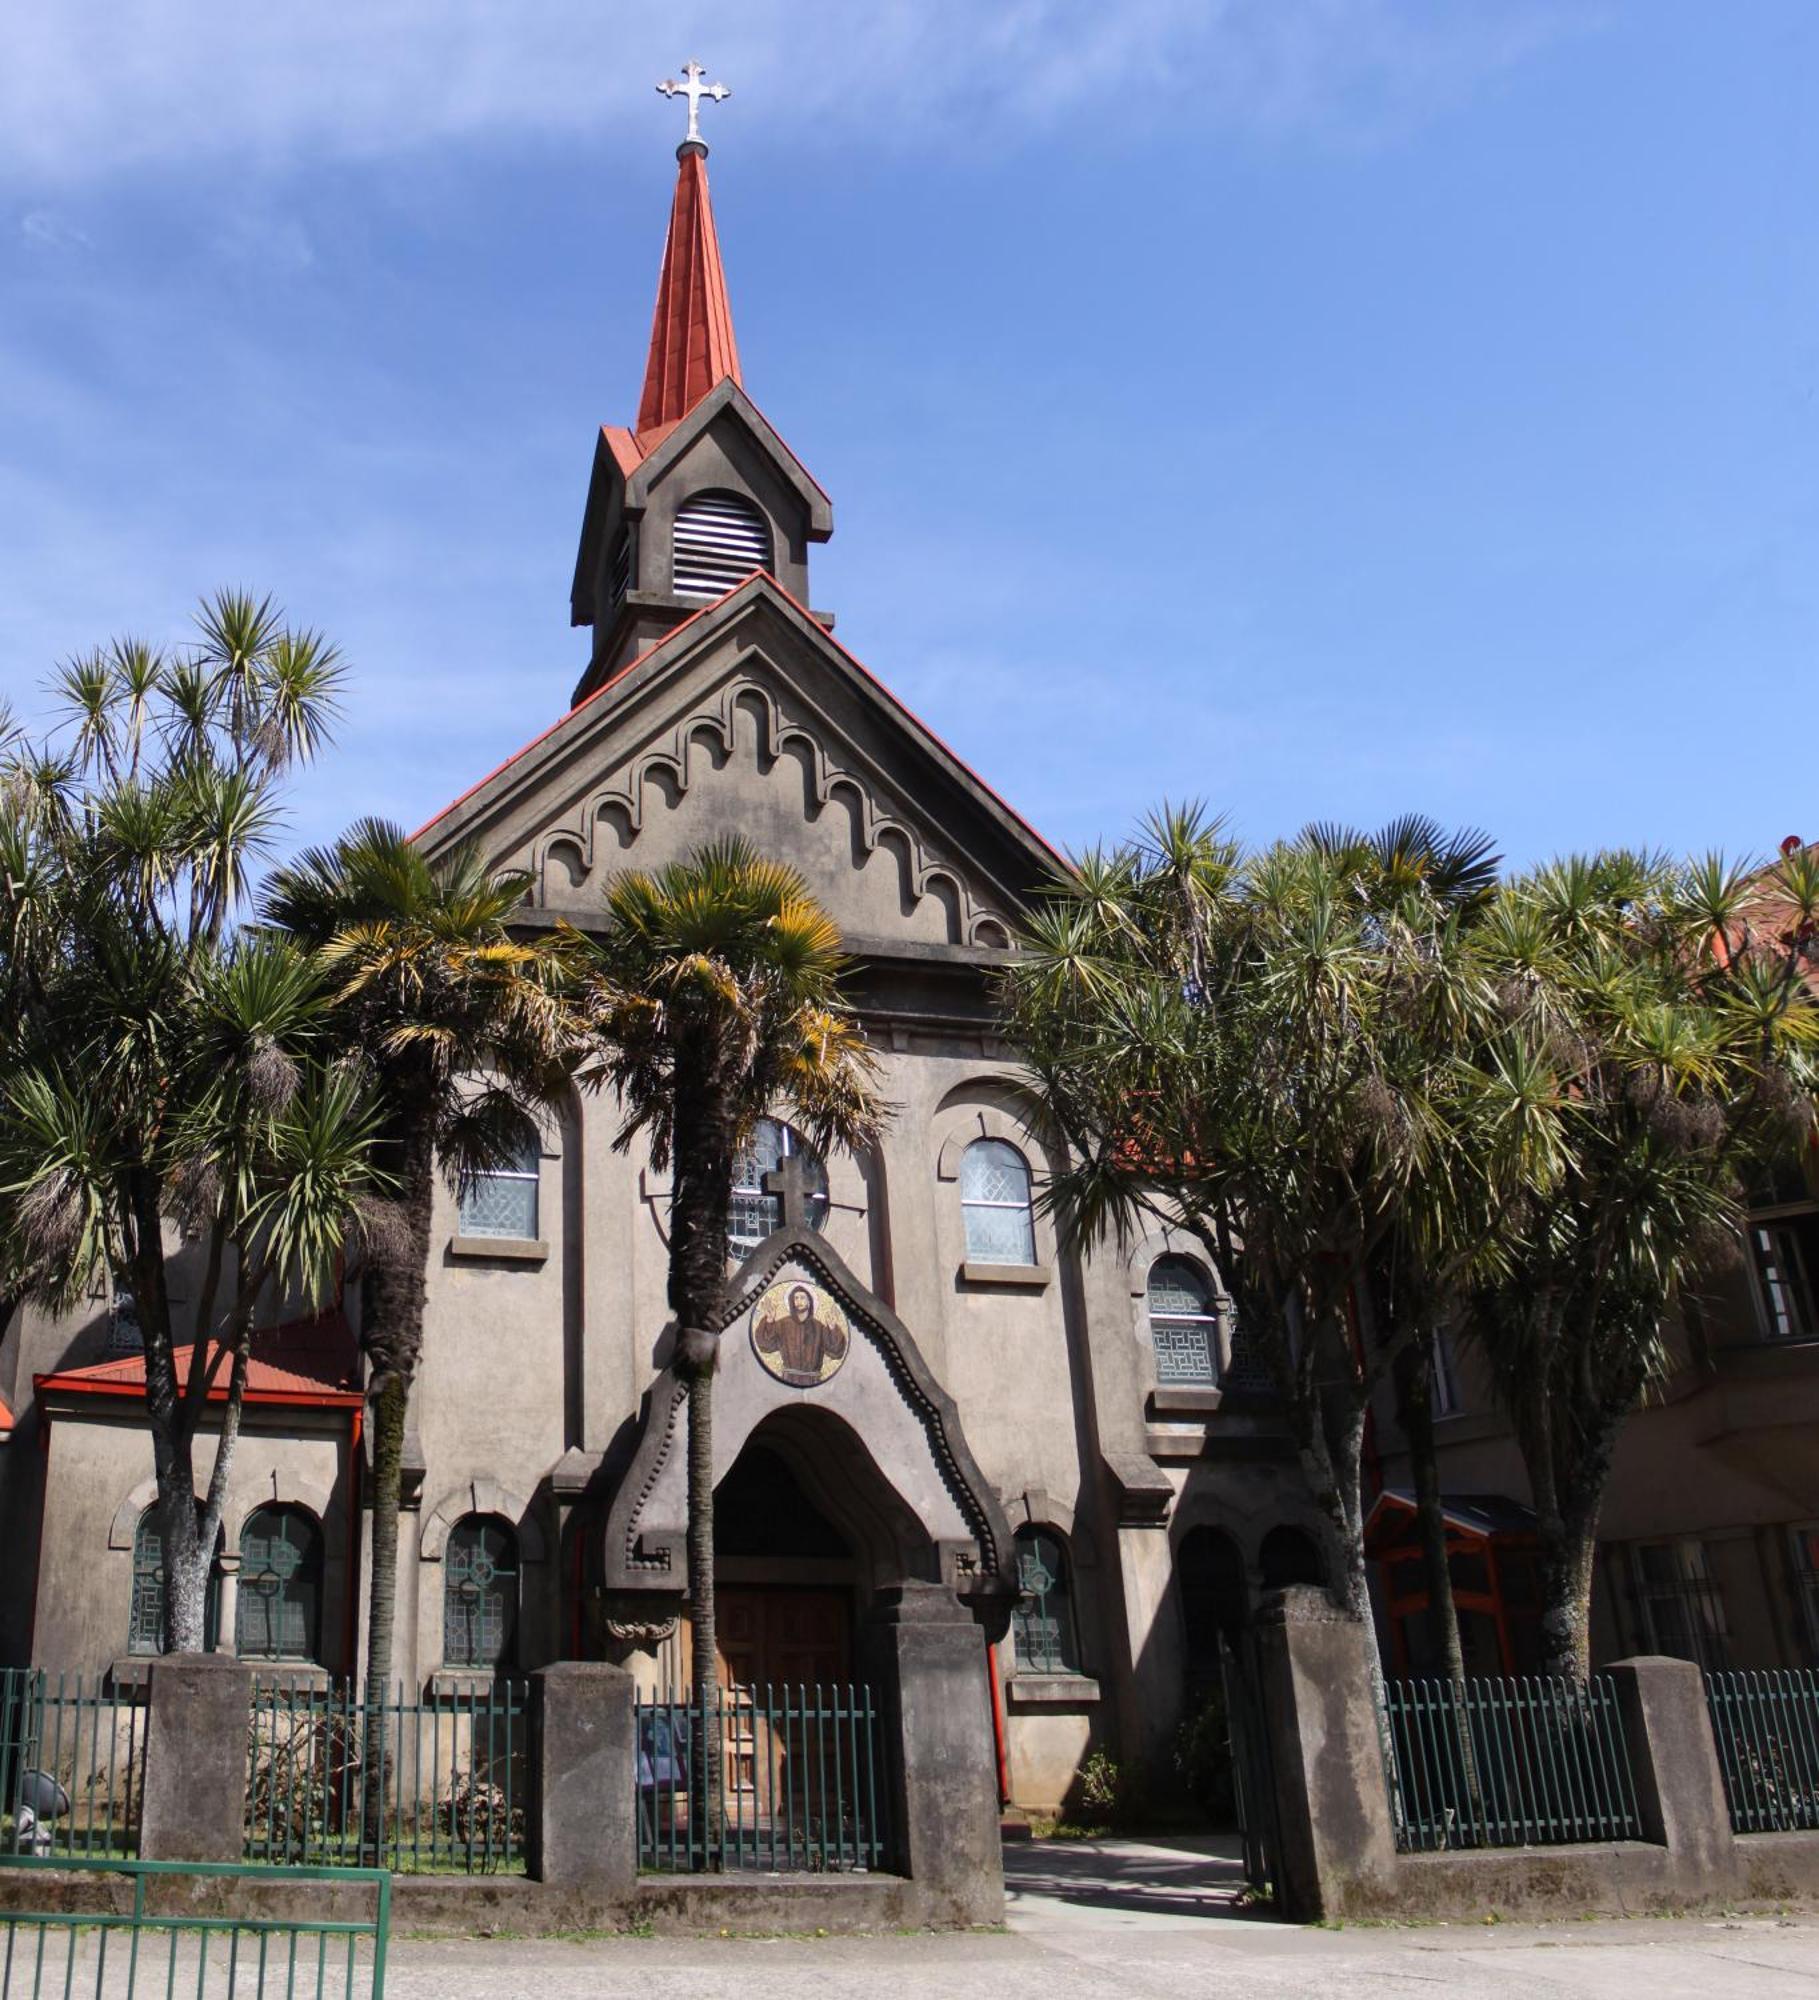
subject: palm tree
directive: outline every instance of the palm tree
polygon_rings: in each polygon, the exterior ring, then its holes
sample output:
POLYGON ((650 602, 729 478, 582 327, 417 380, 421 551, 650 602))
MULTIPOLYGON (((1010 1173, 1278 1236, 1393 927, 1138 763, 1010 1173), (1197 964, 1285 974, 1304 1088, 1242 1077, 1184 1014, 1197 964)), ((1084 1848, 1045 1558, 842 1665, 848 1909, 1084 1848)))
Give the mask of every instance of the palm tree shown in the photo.
POLYGON ((175 1652, 203 1646, 206 1585, 240 1424, 255 1318, 274 1294, 331 1295, 345 1238, 359 1232, 377 1188, 374 1110, 357 1079, 334 1067, 319 969, 290 947, 230 937, 249 868, 276 825, 278 781, 325 740, 342 671, 318 635, 290 630, 270 601, 224 592, 201 606, 198 642, 170 653, 128 640, 64 666, 54 684, 64 719, 41 744, 11 733, 0 794, 0 1292, 64 1310, 102 1284, 130 1288, 140 1324, 164 1560, 164 1645, 175 1652), (176 1345, 168 1266, 181 1232, 197 1240, 201 1267, 188 1354, 176 1345), (214 1389, 225 1389, 212 1464, 203 1478, 195 1450, 214 1389))
POLYGON ((265 925, 311 951, 328 971, 340 1047, 365 1075, 383 1110, 384 1162, 397 1188, 391 1226, 369 1242, 362 1274, 361 1342, 367 1358, 373 1457, 364 1769, 366 1839, 378 1841, 384 1798, 382 1711, 393 1666, 398 1531, 408 1399, 422 1353, 433 1196, 439 1170, 457 1183, 512 1162, 524 1125, 565 1086, 567 1045, 558 956, 548 941, 525 942, 511 933, 529 882, 521 872, 493 870, 470 848, 434 864, 393 824, 366 819, 331 847, 311 850, 273 877, 262 900, 265 925))
POLYGON ((1361 893, 1357 859, 1311 837, 1248 855, 1198 808, 1161 810, 1127 846, 1084 856, 1021 926, 1019 960, 1005 978, 1009 1026, 1070 1155, 1044 1195, 1069 1238, 1085 1244, 1156 1223, 1195 1236, 1232 1289, 1243 1334, 1272 1371, 1313 1498, 1327 1524, 1335 1593, 1353 1615, 1369 1620, 1362 1535, 1361 1456, 1368 1405, 1422 1330, 1419 1315, 1359 1312, 1395 1246, 1421 1255, 1434 1294, 1453 1284, 1464 1251, 1440 1195, 1467 1182, 1472 1148, 1460 1122, 1459 1062, 1487 998, 1454 911, 1429 893, 1361 893))
POLYGON ((1543 1647, 1549 1671, 1582 1678, 1589 1666, 1589 1605, 1599 1512, 1621 1427, 1671 1362, 1663 1330, 1708 1271, 1733 1254, 1753 1175, 1794 1158, 1813 1141, 1819 1074, 1819 1006, 1807 956, 1819 919, 1819 857, 1796 849, 1767 871, 1625 853, 1566 858, 1506 885, 1473 935, 1473 949, 1498 997, 1499 1020, 1474 1063, 1487 1092, 1528 1102, 1535 1143, 1552 1157, 1507 1211, 1508 1229, 1474 1288, 1472 1330, 1484 1349, 1528 1472, 1542 1540, 1543 1647))
MULTIPOLYGON (((1452 1263, 1456 1280, 1447 1296, 1438 1295, 1426 1281, 1426 1263, 1399 1229, 1384 1246, 1368 1288, 1369 1310, 1423 1321, 1422 1336, 1400 1354, 1394 1373, 1399 1422, 1407 1446, 1432 1629, 1438 1633, 1442 1665, 1456 1686, 1465 1680, 1465 1665, 1455 1602, 1434 1431, 1435 1369, 1440 1342, 1463 1303, 1464 1270, 1452 1263)), ((1391 913, 1406 897, 1426 898, 1467 926, 1487 909, 1496 890, 1500 857, 1491 838, 1476 828, 1447 830, 1429 816, 1406 813, 1369 835, 1331 822, 1309 824, 1301 838, 1340 863, 1355 893, 1374 909, 1391 913)), ((1468 1221, 1455 1211, 1441 1222, 1446 1234, 1468 1221)), ((1446 1203, 1455 1189, 1444 1185, 1435 1192, 1446 1203)), ((1474 1219, 1484 1228, 1491 1219, 1482 1213, 1474 1219)))
MULTIPOLYGON (((615 1144, 623 1151, 643 1134, 655 1167, 672 1173, 669 1298, 676 1329, 671 1365, 685 1388, 688 1416, 688 1588, 692 1627, 691 1693, 704 1720, 716 1690, 712 1395, 727 1274, 729 1214, 736 1162, 761 1117, 776 1109, 792 1117, 820 1150, 873 1143, 887 1115, 877 1095, 875 1058, 839 997, 841 942, 835 923, 812 899, 800 874, 734 837, 711 843, 657 873, 620 875, 607 888, 604 929, 586 943, 585 1008, 595 1052, 580 1074, 593 1087, 612 1086, 624 1113, 615 1144)), ((721 1793, 719 1731, 707 1726, 699 1798, 704 1829, 718 1825, 721 1793)))

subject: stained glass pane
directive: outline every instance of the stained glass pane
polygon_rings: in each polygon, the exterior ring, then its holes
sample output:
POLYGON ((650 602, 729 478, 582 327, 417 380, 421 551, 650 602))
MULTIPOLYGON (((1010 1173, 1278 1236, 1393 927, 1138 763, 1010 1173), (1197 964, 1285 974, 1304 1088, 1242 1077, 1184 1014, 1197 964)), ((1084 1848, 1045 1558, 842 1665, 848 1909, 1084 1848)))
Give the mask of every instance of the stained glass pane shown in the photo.
POLYGON ((1016 1661, 1024 1671, 1042 1673, 1062 1673, 1079 1671, 1066 1554, 1059 1537, 1043 1529, 1025 1528, 1016 1536, 1016 1559, 1019 1593, 1012 1620, 1016 1661))
POLYGON ((970 1145, 963 1156, 961 1172, 961 1195, 964 1202, 1013 1203, 1027 1205, 1030 1197, 1030 1182, 1027 1166, 1014 1148, 1003 1141, 981 1140, 970 1145))
POLYGON ((1213 1384, 1217 1378, 1216 1362, 1211 1339, 1212 1326, 1204 1320, 1189 1322, 1152 1318, 1151 1327, 1159 1383, 1181 1385, 1213 1384))
POLYGON ((825 1165, 819 1157, 790 1127, 766 1118, 756 1126, 751 1144, 740 1154, 735 1166, 733 1195, 729 1210, 729 1253, 743 1258, 782 1224, 781 1201, 765 1190, 765 1177, 779 1167, 786 1156, 799 1159, 809 1192, 807 1223, 816 1231, 823 1229, 828 1206, 828 1186, 825 1165))
POLYGON ((516 1537, 508 1524, 493 1516, 465 1519, 451 1531, 445 1553, 444 1662, 451 1666, 494 1668, 508 1662, 515 1626, 518 1574, 516 1537))
POLYGON ((1011 1265, 1030 1265, 1035 1263, 1033 1227, 1028 1208, 963 1205, 968 1258, 977 1262, 1011 1265))
POLYGON ((463 1193, 460 1211, 460 1231, 463 1236, 512 1238, 535 1241, 538 1234, 539 1208, 539 1177, 510 1174, 493 1174, 480 1177, 463 1193))
POLYGON ((249 1516, 241 1536, 241 1564, 236 1595, 236 1651, 244 1657, 298 1660, 314 1658, 320 1590, 320 1535, 313 1520, 299 1507, 261 1508, 249 1516))
POLYGON ((1212 1309, 1210 1289, 1195 1266, 1182 1257, 1167 1257, 1157 1261, 1151 1270, 1148 1283, 1148 1305, 1152 1315, 1175 1316, 1208 1315, 1212 1309))
MULTIPOLYGON (((135 1531, 132 1588, 129 1613, 128 1652, 133 1655, 156 1655, 165 1651, 163 1543, 154 1507, 143 1514, 135 1531)), ((221 1572, 217 1561, 211 1568, 205 1591, 204 1614, 204 1647, 212 1651, 219 1637, 221 1572)))

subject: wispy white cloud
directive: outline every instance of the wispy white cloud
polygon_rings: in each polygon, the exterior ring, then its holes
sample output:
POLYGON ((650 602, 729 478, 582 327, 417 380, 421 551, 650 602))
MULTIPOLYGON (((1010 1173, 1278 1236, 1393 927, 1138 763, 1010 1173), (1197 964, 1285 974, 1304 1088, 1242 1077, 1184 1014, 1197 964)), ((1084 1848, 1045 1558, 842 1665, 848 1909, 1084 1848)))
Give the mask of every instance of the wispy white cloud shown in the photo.
POLYGON ((1586 25, 1587 7, 1556 0, 1160 0, 524 0, 317 0, 305 7, 248 6, 239 0, 64 0, 14 12, 0 47, 0 170, 56 184, 152 163, 232 158, 279 165, 314 156, 371 157, 455 139, 649 135, 646 91, 692 50, 735 85, 742 131, 865 137, 870 144, 983 143, 1085 114, 1097 129, 1233 126, 1367 136, 1434 113, 1545 44, 1586 25))
POLYGON ((55 252, 75 250, 84 251, 92 248, 91 240, 85 232, 65 217, 50 209, 32 209, 19 219, 19 234, 26 244, 34 250, 55 252))

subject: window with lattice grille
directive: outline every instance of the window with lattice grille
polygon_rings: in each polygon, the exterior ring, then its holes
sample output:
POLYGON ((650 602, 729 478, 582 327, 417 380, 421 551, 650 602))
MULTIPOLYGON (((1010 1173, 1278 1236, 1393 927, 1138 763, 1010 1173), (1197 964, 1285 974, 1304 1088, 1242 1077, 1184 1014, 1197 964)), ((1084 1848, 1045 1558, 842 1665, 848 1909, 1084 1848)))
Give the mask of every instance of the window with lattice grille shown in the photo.
POLYGON ((253 1510, 242 1529, 236 1597, 236 1653, 245 1658, 291 1661, 315 1660, 318 1650, 322 1556, 321 1534, 313 1517, 299 1506, 271 1506, 253 1510))
POLYGON ((1213 1385, 1218 1379, 1218 1317, 1216 1296, 1205 1274, 1188 1258, 1169 1256, 1158 1259, 1149 1273, 1147 1294, 1150 1331, 1156 1358, 1158 1384, 1169 1385, 1213 1385))
POLYGON ((749 1145, 737 1156, 728 1224, 728 1252, 737 1259, 747 1256, 782 1224, 781 1200, 765 1188, 766 1177, 791 1156, 800 1160, 809 1194, 806 1222, 816 1231, 823 1229, 828 1207, 828 1185, 825 1165, 817 1153, 790 1127, 772 1119, 759 1120, 749 1145))
POLYGON ((1029 1166, 1016 1148, 1001 1140, 980 1139, 968 1146, 961 1160, 960 1188, 967 1257, 970 1262, 1004 1265, 1032 1265, 1036 1262, 1029 1166))
POLYGON ((539 1233, 541 1146, 536 1132, 526 1125, 511 1164, 474 1176, 462 1191, 459 1206, 459 1229, 461 1236, 537 1240, 539 1233))
MULTIPOLYGON (((128 1649, 132 1655, 157 1655, 165 1651, 164 1572, 162 1537, 155 1505, 143 1513, 135 1529, 128 1649)), ((218 1541, 215 1564, 211 1568, 205 1594, 204 1617, 204 1645, 212 1651, 219 1637, 221 1578, 218 1541)))
POLYGON ((493 1669, 510 1664, 518 1609, 519 1558, 516 1535, 509 1523, 493 1515, 465 1517, 451 1529, 445 1550, 444 1663, 449 1666, 493 1669))
POLYGON ((1011 1619, 1017 1666, 1029 1673, 1078 1673, 1079 1658, 1067 1552, 1060 1535, 1049 1529, 1031 1526, 1018 1530, 1014 1541, 1019 1595, 1011 1619))
POLYGON ((676 512, 673 534, 672 588, 679 597, 718 598, 756 570, 771 569, 770 531, 763 515, 750 501, 730 493, 705 493, 690 498, 676 512))

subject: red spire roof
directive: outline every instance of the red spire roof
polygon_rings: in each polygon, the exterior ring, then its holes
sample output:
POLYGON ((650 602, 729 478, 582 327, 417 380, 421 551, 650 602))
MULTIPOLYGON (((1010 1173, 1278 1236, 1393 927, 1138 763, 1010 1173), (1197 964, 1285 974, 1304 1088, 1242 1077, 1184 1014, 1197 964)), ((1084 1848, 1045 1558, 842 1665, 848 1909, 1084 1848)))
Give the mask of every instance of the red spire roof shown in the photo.
POLYGON ((740 366, 706 175, 704 146, 686 142, 679 151, 679 173, 657 295, 650 351, 636 428, 640 434, 678 422, 724 377, 741 382, 740 366))

